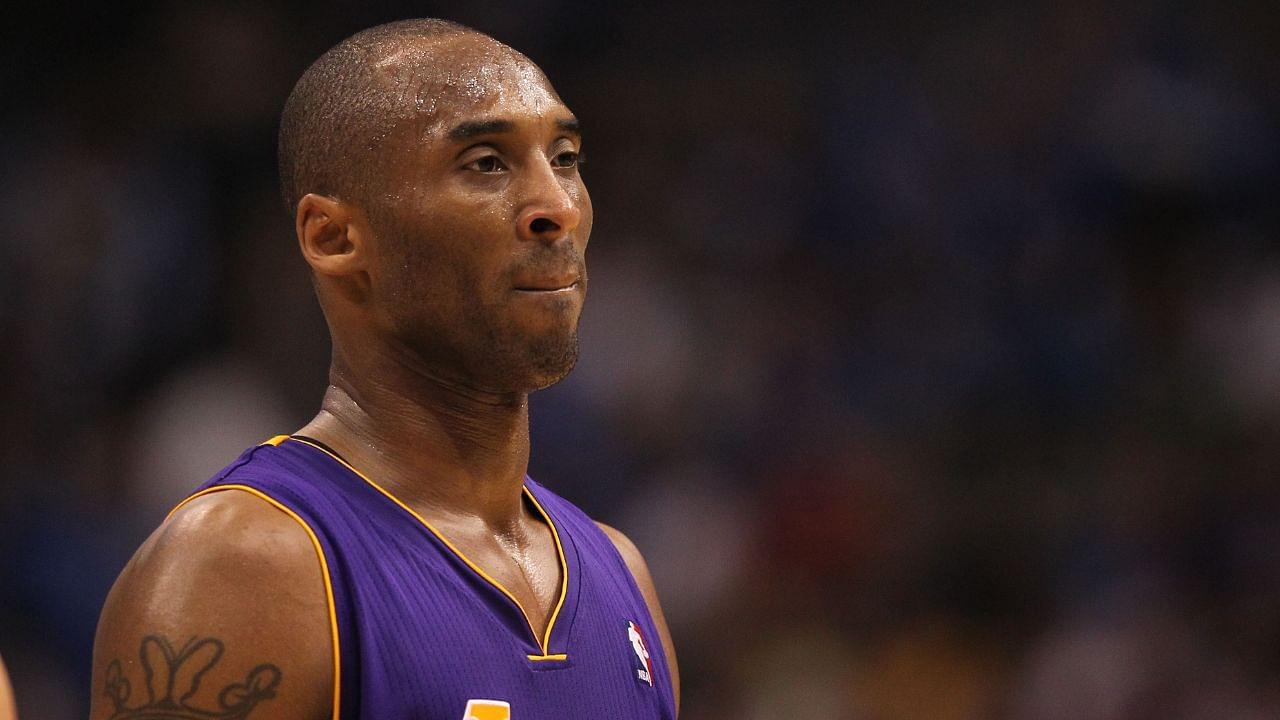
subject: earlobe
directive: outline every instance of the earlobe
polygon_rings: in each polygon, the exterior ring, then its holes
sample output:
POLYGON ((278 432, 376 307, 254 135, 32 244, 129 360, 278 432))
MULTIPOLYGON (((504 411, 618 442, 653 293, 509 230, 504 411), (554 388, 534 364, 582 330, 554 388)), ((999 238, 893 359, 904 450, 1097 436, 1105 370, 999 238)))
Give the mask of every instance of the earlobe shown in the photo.
POLYGON ((351 208, 340 200, 312 193, 306 195, 298 202, 295 227, 300 249, 305 260, 316 272, 327 275, 346 275, 363 269, 362 234, 355 226, 355 214, 351 208))

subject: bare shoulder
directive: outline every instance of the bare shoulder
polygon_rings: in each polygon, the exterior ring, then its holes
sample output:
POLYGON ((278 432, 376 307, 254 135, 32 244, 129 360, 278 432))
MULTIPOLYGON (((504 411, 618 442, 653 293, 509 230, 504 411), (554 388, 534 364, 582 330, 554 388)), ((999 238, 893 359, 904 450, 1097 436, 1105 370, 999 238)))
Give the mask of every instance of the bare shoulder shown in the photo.
POLYGON ((677 708, 679 707, 680 691, 680 681, 675 649, 669 629, 662 611, 658 595, 647 564, 637 546, 622 532, 604 523, 596 522, 597 526, 609 537, 633 575, 650 611, 664 647, 671 676, 677 708))
POLYGON ((613 543, 635 576, 638 567, 648 576, 648 569, 643 557, 636 545, 620 530, 601 522, 595 521, 597 525, 613 543))
POLYGON ((639 549, 624 533, 604 523, 596 522, 596 524, 612 542, 617 549, 637 583, 649 606, 655 620, 659 620, 660 612, 656 589, 646 562, 639 549))
POLYGON ((197 497, 180 508, 153 533, 122 572, 104 605, 94 646, 92 718, 150 718, 159 710, 184 710, 189 714, 226 714, 235 708, 237 717, 311 720, 331 716, 334 670, 328 595, 318 550, 301 522, 268 501, 244 491, 228 489, 197 497))

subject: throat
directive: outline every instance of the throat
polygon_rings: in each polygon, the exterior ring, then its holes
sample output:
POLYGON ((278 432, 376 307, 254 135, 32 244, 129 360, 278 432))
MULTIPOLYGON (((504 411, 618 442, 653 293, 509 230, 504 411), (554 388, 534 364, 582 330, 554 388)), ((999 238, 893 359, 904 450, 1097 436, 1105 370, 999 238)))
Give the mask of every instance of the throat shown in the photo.
POLYGON ((353 466, 369 474, 416 508, 475 516, 494 527, 509 527, 519 518, 522 491, 529 458, 528 412, 527 401, 514 406, 496 406, 462 401, 448 392, 432 398, 411 398, 378 385, 361 388, 361 393, 341 385, 335 376, 319 414, 297 434, 321 444, 353 466))

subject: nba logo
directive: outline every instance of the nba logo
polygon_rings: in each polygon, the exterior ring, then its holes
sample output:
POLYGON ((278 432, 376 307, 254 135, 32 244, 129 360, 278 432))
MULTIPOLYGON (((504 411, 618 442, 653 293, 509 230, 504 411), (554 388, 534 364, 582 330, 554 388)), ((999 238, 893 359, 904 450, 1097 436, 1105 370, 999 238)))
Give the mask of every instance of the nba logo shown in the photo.
POLYGON ((467 704, 464 713, 463 720, 511 720, 510 704, 504 701, 476 699, 470 699, 467 704))
POLYGON ((633 665, 636 671, 637 678, 651 686, 653 685, 650 659, 650 655, 639 626, 634 621, 628 621, 628 638, 634 654, 633 665))

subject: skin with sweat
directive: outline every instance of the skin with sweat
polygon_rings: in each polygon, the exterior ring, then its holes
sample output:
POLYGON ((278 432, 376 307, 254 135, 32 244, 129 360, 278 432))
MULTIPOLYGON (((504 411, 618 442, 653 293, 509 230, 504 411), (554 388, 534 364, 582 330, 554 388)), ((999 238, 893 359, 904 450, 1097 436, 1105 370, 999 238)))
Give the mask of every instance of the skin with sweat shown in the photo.
MULTIPOLYGON (((563 379, 578 358, 577 326, 587 287, 585 253, 592 226, 592 205, 578 168, 581 139, 576 120, 538 68, 521 54, 480 34, 399 42, 374 61, 379 81, 391 90, 404 116, 368 144, 379 163, 378 180, 344 198, 308 193, 296 205, 296 232, 302 255, 310 267, 334 343, 329 384, 318 416, 297 432, 325 443, 416 511, 515 596, 539 637, 545 631, 562 579, 551 530, 522 498, 529 455, 528 394, 563 379)), ((247 492, 225 491, 203 496, 183 506, 144 544, 114 586, 100 622, 94 657, 94 718, 122 717, 110 691, 113 678, 142 678, 141 670, 188 651, 213 657, 214 647, 197 639, 214 638, 222 649, 189 695, 197 703, 234 684, 272 688, 261 715, 282 718, 330 718, 334 674, 327 606, 315 551, 299 524, 247 492), (251 679, 245 675, 263 663, 275 668, 251 679)), ((636 547, 616 530, 602 526, 634 572, 668 650, 672 646, 648 571, 636 547)), ((668 652, 671 671, 678 692, 674 653, 668 652)))

